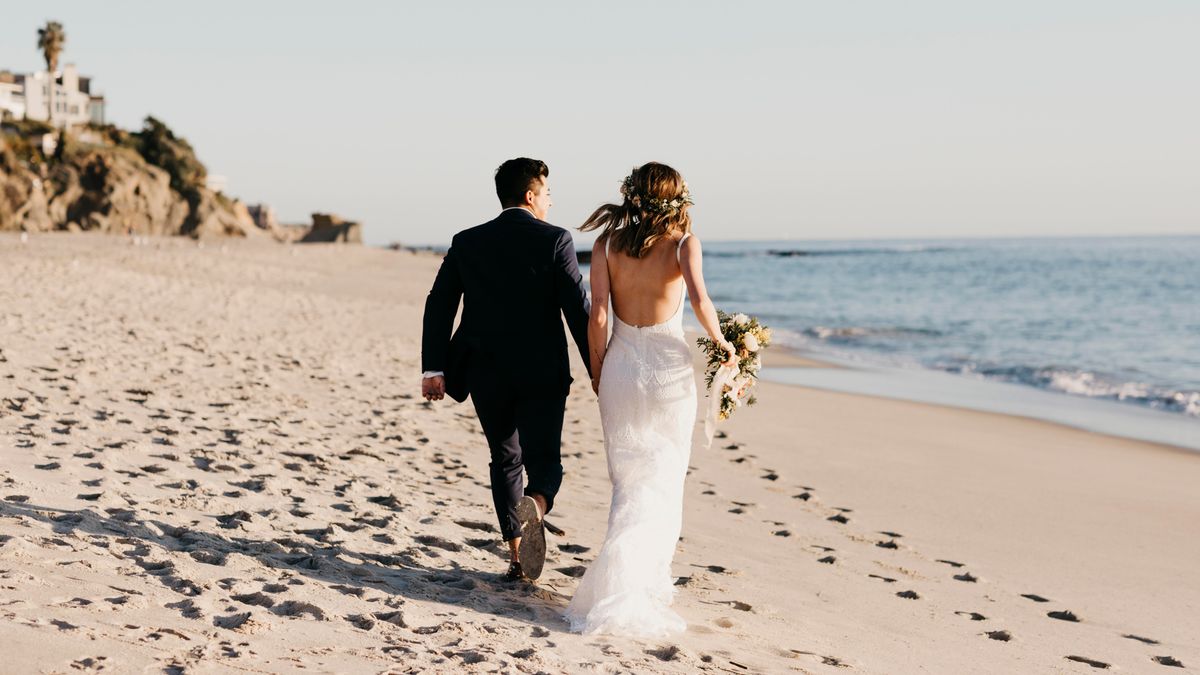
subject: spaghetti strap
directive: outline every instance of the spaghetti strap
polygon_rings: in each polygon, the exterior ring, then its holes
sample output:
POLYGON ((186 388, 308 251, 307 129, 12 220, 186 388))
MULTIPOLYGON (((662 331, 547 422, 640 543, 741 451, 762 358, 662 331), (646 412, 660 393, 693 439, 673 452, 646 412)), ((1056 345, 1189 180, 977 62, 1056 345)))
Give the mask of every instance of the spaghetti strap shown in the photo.
POLYGON ((604 247, 606 275, 607 275, 611 294, 612 275, 611 274, 611 263, 609 253, 609 245, 611 238, 611 233, 604 235, 605 242, 604 247))
POLYGON ((680 254, 682 245, 685 240, 692 235, 689 233, 685 233, 680 239, 677 243, 677 248, 676 252, 677 262, 678 264, 680 261, 680 254))
POLYGON ((689 232, 680 237, 678 242, 676 245, 676 262, 679 263, 679 251, 683 251, 683 243, 691 237, 691 233, 689 232))

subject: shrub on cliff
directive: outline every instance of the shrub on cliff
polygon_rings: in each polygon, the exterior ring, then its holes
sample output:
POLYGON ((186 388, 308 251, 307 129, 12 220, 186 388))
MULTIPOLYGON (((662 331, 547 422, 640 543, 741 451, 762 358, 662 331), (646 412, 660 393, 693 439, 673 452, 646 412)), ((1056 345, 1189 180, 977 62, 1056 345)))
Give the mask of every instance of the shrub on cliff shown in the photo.
POLYGON ((142 130, 131 134, 134 146, 147 163, 162 168, 169 175, 171 188, 190 200, 195 200, 205 185, 206 169, 197 158, 191 145, 184 139, 175 135, 164 123, 149 115, 144 122, 142 130))
POLYGON ((17 159, 26 164, 39 164, 45 162, 46 158, 42 153, 40 141, 42 135, 53 132, 54 128, 44 122, 36 120, 23 120, 9 119, 0 124, 0 130, 17 159))

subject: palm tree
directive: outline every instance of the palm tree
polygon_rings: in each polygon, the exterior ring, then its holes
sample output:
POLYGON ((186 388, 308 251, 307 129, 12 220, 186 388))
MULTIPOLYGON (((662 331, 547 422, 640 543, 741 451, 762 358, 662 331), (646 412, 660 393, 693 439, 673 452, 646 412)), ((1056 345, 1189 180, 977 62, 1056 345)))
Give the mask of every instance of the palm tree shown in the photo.
POLYGON ((53 103, 56 80, 55 73, 57 69, 59 57, 63 49, 66 38, 62 23, 55 21, 48 21, 44 27, 38 29, 38 47, 42 52, 48 68, 48 122, 53 124, 53 103))

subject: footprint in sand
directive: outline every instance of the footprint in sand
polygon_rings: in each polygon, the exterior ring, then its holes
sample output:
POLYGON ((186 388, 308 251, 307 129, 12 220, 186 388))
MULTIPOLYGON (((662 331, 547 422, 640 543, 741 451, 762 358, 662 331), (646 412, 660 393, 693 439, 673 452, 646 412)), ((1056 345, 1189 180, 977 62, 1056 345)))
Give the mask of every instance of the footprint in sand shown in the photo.
POLYGON ((896 583, 897 579, 876 574, 871 573, 871 574, 866 575, 870 578, 878 579, 887 583, 896 583))
MULTIPOLYGON (((165 604, 164 607, 171 609, 179 609, 183 618, 195 619, 203 618, 203 611, 195 605, 194 601, 190 599, 186 599, 178 602, 165 604)), ((121 596, 121 604, 128 600, 128 596, 121 596)), ((108 600, 111 602, 117 599, 115 598, 108 600)))
POLYGON ((843 524, 847 524, 850 520, 844 515, 840 513, 829 517, 825 520, 843 524))
POLYGON ((468 529, 472 529, 490 533, 494 533, 498 530, 492 523, 479 521, 467 520, 454 520, 455 524, 468 529))
POLYGON ((1073 655, 1063 657, 1068 660, 1083 663, 1097 669, 1107 669, 1111 667, 1110 664, 1085 657, 1073 655))
POLYGON ((1156 663, 1167 666, 1182 668, 1185 668, 1182 662, 1170 656, 1154 656, 1151 660, 1156 663))
POLYGON ((583 576, 586 571, 586 567, 582 566, 571 566, 567 567, 557 568, 556 571, 566 576, 574 578, 579 578, 583 576))
POLYGON ((361 598, 365 595, 366 591, 365 589, 361 587, 341 585, 342 584, 334 584, 330 586, 330 588, 346 595, 350 595, 361 598))
POLYGON ((902 598, 915 600, 920 598, 919 594, 914 591, 910 590, 905 591, 897 592, 896 595, 902 598))
POLYGON ((968 572, 962 574, 954 575, 953 578, 960 581, 974 583, 978 581, 978 578, 968 572))
POLYGON ((363 615, 348 615, 343 617, 346 621, 358 628, 369 631, 374 627, 376 622, 372 619, 363 615))
POLYGON ((831 555, 827 556, 821 558, 817 560, 817 562, 827 564, 832 564, 836 563, 836 557, 831 555))
POLYGON ((402 628, 408 628, 408 624, 405 622, 403 614, 400 610, 386 612, 376 612, 372 616, 379 621, 402 628))
POLYGON ((226 562, 226 554, 208 549, 197 549, 189 552, 189 556, 194 560, 201 563, 217 566, 224 566, 226 562))
POLYGON ((899 546, 895 540, 889 540, 887 541, 877 542, 876 547, 888 549, 898 549, 899 546))
POLYGON ((95 657, 88 657, 71 662, 72 669, 85 672, 99 672, 107 669, 105 662, 108 658, 104 656, 99 656, 95 657))
POLYGON ((1047 617, 1069 622, 1080 622, 1080 618, 1072 612, 1068 610, 1062 611, 1054 611, 1048 612, 1047 617))
POLYGON ((679 659, 682 653, 681 649, 675 645, 669 645, 656 649, 647 649, 644 653, 654 656, 662 661, 673 661, 679 659))
POLYGON ((437 548, 453 552, 460 552, 463 550, 461 545, 433 535, 420 535, 414 538, 417 542, 425 546, 437 548))
POLYGON ((217 627, 240 632, 250 633, 254 632, 266 626, 254 620, 250 612, 243 612, 213 618, 213 625, 217 627))
POLYGON ((272 610, 273 613, 284 616, 291 616, 293 617, 307 615, 317 620, 324 621, 326 618, 324 611, 317 606, 311 603, 300 601, 293 601, 289 600, 280 604, 272 610))
POLYGON ((986 620, 987 617, 977 612, 956 611, 955 613, 956 615, 968 617, 971 621, 979 621, 986 620))
POLYGON ((945 559, 939 559, 935 561, 937 562, 943 563, 955 568, 961 568, 965 564, 945 559))
POLYGON ((1011 641, 1013 638, 1011 633, 1006 630, 998 630, 996 631, 989 631, 983 634, 990 639, 1005 642, 1011 641))
POLYGON ((1152 645, 1157 645, 1161 643, 1156 640, 1131 634, 1125 634, 1121 637, 1134 640, 1147 644, 1152 645))
POLYGON ((813 657, 820 660, 822 664, 836 667, 847 668, 852 666, 839 658, 831 656, 823 655, 808 651, 792 649, 789 649, 791 654, 813 657))
POLYGON ((1039 603, 1046 603, 1051 601, 1049 599, 1036 594, 1023 594, 1020 596, 1039 603))
POLYGON ((245 604, 269 608, 274 606, 276 600, 260 592, 235 595, 231 596, 233 600, 245 604))

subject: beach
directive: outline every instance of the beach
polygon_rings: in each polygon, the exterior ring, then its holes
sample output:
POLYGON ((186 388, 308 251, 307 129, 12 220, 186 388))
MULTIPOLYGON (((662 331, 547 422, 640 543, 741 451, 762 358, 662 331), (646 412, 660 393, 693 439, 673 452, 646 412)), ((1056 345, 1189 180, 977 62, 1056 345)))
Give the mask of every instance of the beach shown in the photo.
POLYGON ((1016 417, 772 383, 760 384, 759 405, 739 412, 709 449, 697 433, 685 495, 683 534, 675 561, 678 610, 690 626, 684 635, 646 640, 569 634, 559 615, 603 538, 609 497, 598 411, 577 355, 564 432, 565 482, 549 520, 567 533, 550 538, 546 573, 534 584, 502 582, 506 556, 489 499, 487 448, 470 404, 426 403, 419 398, 420 315, 439 256, 350 246, 168 238, 129 239, 98 234, 1 234, 0 239, 0 622, 5 672, 575 672, 1148 673, 1200 668, 1200 453, 1016 417))

